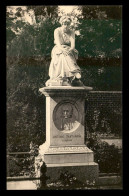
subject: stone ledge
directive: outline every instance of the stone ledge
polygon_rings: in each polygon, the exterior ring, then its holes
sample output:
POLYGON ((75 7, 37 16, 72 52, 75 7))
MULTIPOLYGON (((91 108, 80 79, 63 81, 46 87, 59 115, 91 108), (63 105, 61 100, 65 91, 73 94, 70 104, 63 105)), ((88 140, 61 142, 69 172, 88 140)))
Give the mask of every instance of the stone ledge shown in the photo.
POLYGON ((53 164, 46 164, 47 166, 47 168, 52 167, 69 167, 74 166, 72 167, 77 166, 90 166, 88 165, 93 166, 98 166, 98 164, 94 162, 90 162, 88 163, 67 163, 53 164))
POLYGON ((107 93, 112 94, 112 93, 116 94, 114 93, 118 94, 122 94, 122 91, 90 91, 90 93, 94 93, 92 94, 96 93, 100 94, 99 93, 101 94, 102 93, 106 94, 105 93, 109 94, 107 93))
POLYGON ((102 176, 104 177, 99 177, 98 180, 97 185, 103 186, 104 185, 110 185, 121 184, 122 186, 122 181, 120 176, 102 176))
POLYGON ((64 90, 62 89, 67 90, 91 90, 94 88, 87 86, 81 86, 83 87, 79 86, 81 87, 66 86, 53 86, 49 87, 44 87, 39 89, 39 91, 43 92, 42 91, 56 90, 64 90))
POLYGON ((92 90, 94 88, 86 86, 80 87, 64 86, 57 86, 55 87, 44 87, 39 89, 40 92, 46 96, 46 97, 51 95, 54 96, 61 96, 74 95, 75 97, 75 93, 77 96, 77 94, 81 96, 82 94, 84 97, 84 93, 85 94, 92 90))

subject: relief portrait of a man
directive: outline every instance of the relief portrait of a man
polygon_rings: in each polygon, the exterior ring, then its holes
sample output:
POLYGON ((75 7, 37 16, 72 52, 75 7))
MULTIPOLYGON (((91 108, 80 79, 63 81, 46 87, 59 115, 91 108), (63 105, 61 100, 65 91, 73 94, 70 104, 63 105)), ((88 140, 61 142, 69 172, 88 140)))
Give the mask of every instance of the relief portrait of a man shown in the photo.
POLYGON ((55 126, 56 126, 58 130, 63 131, 69 131, 75 128, 76 124, 77 126, 79 122, 78 121, 78 112, 76 108, 73 104, 69 103, 65 102, 67 103, 64 103, 59 106, 54 114, 55 120, 54 119, 55 126))

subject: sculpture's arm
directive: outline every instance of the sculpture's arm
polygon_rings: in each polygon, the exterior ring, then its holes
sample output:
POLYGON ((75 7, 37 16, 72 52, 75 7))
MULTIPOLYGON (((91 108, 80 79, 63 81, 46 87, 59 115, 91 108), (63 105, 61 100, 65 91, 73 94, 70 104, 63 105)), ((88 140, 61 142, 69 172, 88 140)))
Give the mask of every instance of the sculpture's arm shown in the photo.
POLYGON ((71 45, 71 46, 69 50, 69 53, 67 54, 70 54, 70 52, 73 52, 71 51, 75 49, 75 34, 73 30, 71 33, 70 39, 71 45))
POLYGON ((60 44, 60 39, 58 29, 55 29, 54 33, 54 37, 56 45, 61 49, 62 49, 61 42, 60 44))
POLYGON ((70 37, 71 45, 70 51, 71 50, 75 49, 75 34, 73 30, 70 37))

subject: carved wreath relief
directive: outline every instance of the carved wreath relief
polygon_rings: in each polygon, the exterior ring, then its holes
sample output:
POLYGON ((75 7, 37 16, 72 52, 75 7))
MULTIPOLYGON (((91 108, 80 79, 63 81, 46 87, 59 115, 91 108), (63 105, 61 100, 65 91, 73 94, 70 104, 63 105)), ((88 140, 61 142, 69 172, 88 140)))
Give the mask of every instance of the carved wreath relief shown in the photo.
POLYGON ((80 124, 79 119, 79 112, 77 106, 75 104, 68 101, 64 101, 66 102, 62 102, 58 104, 57 105, 54 110, 53 113, 53 120, 56 127, 59 131, 63 131, 67 133, 76 130, 76 129, 79 125, 80 124))

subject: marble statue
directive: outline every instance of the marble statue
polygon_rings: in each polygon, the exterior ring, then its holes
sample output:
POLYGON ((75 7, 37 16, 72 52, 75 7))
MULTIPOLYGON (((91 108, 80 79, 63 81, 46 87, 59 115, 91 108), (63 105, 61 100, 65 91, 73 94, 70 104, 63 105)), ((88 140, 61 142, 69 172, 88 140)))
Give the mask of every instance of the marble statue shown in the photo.
POLYGON ((78 52, 75 48, 75 33, 74 31, 70 29, 71 19, 69 16, 62 16, 59 21, 61 25, 61 27, 56 28, 54 31, 54 43, 55 45, 52 50, 51 55, 51 61, 49 69, 49 75, 50 79, 46 82, 46 86, 83 86, 83 84, 80 79, 81 77, 81 70, 76 61, 78 58, 78 52))

